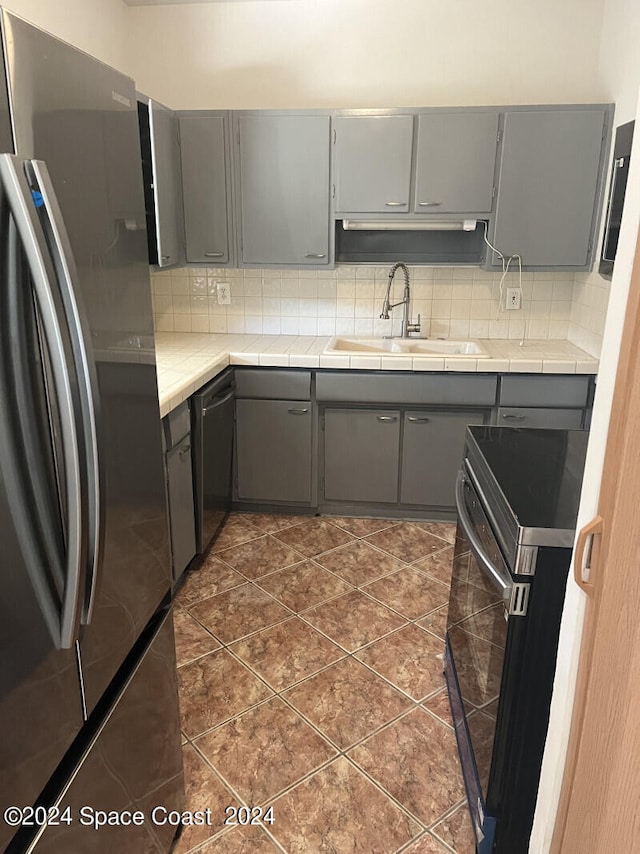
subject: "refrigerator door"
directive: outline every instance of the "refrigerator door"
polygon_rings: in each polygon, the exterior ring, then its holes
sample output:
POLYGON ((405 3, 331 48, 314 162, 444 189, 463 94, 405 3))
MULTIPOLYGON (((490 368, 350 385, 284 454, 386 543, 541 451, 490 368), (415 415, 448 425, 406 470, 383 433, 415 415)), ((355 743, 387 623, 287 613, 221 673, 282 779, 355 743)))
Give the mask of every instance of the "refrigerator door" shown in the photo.
MULTIPOLYGON (((0 808, 33 803, 82 726, 82 707, 74 638, 77 629, 79 600, 72 596, 69 626, 72 634, 63 641, 65 602, 68 598, 70 567, 78 567, 79 517, 73 498, 75 477, 68 465, 75 443, 74 436, 61 437, 63 423, 74 434, 73 407, 66 410, 72 421, 60 416, 69 401, 62 392, 68 366, 60 363, 54 380, 52 362, 59 355, 50 344, 57 329, 56 318, 47 313, 46 293, 37 297, 25 251, 6 192, 3 171, 0 194, 0 533, 0 574, 0 733, 0 808)), ((0 821, 0 850, 4 850, 15 829, 0 821)))
POLYGON ((15 151, 23 159, 45 162, 51 182, 52 209, 47 211, 60 234, 68 234, 69 268, 75 268, 73 287, 85 314, 84 343, 95 381, 96 427, 100 474, 100 554, 96 567, 88 560, 84 617, 80 650, 87 714, 92 710, 171 585, 170 560, 155 358, 135 90, 132 80, 3 10, 2 30, 15 151))
POLYGON ((183 809, 184 796, 183 768, 178 719, 177 680, 172 615, 168 612, 142 652, 139 665, 120 688, 110 713, 89 741, 76 766, 70 770, 68 784, 55 801, 62 817, 67 806, 69 822, 62 821, 45 829, 41 836, 27 842, 22 838, 16 838, 16 851, 49 854, 68 852, 87 854, 110 854, 114 852, 135 852, 139 854, 158 854, 169 851, 177 828, 163 821, 168 811, 183 809), (80 823, 80 809, 87 818, 99 811, 140 811, 144 817, 142 824, 93 826, 80 823))

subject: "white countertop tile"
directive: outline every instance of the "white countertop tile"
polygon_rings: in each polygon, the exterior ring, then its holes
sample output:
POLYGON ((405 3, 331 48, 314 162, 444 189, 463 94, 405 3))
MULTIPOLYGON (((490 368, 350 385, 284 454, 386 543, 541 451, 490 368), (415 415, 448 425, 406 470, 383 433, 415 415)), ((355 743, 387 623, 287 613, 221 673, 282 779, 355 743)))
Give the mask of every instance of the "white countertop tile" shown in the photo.
POLYGON ((160 409, 162 417, 229 365, 258 365, 279 367, 357 369, 378 369, 405 371, 438 371, 596 374, 599 361, 566 340, 530 340, 521 345, 517 340, 485 339, 479 341, 490 356, 486 359, 434 357, 383 357, 372 355, 351 356, 324 352, 330 340, 328 336, 156 332, 156 347, 160 409))

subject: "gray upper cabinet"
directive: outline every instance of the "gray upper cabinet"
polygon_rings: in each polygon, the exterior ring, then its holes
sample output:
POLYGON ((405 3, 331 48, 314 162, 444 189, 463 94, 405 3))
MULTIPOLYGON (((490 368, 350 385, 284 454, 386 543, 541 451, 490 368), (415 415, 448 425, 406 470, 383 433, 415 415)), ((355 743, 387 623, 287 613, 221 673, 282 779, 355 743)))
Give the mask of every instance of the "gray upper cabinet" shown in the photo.
POLYGON ((416 161, 416 183, 414 212, 430 214, 466 212, 490 212, 492 207, 499 114, 495 112, 478 112, 467 111, 456 113, 426 113, 418 115, 418 127, 416 161))
POLYGON ((242 114, 237 115, 237 139, 239 151, 237 176, 239 191, 240 260, 244 264, 315 266, 328 264, 330 259, 329 197, 330 115, 312 115, 301 113, 296 115, 242 114))
POLYGON ((232 261, 231 244, 228 224, 230 220, 230 174, 228 153, 227 114, 205 114, 201 115, 181 115, 179 119, 182 161, 186 247, 186 260, 195 263, 207 263, 213 267, 225 265, 232 261))
POLYGON ((334 162, 335 178, 335 213, 400 213, 409 211, 414 116, 410 115, 388 115, 384 116, 337 116, 334 120, 335 142, 334 162))
MULTIPOLYGON (((503 255, 520 254, 524 266, 584 268, 590 261, 592 240, 601 175, 602 151, 608 113, 605 109, 591 107, 582 109, 516 111, 506 112, 493 243, 503 255)), ((493 263, 500 261, 494 254, 493 263)))
POLYGON ((149 262, 160 267, 176 266, 184 263, 184 227, 182 215, 182 192, 181 169, 177 116, 174 112, 141 94, 138 99, 138 114, 139 122, 149 255, 149 262))

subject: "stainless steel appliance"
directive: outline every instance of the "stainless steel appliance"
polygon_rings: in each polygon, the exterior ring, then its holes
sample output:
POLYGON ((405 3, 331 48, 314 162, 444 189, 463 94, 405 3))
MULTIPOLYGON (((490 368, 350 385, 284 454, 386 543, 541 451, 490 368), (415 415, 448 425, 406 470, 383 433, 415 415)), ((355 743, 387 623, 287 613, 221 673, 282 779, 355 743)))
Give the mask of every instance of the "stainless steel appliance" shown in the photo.
POLYGON ((573 543, 588 435, 585 431, 469 426, 463 464, 457 481, 456 500, 458 518, 448 619, 445 671, 464 780, 479 854, 519 854, 528 850, 549 713, 565 587, 573 543))
POLYGON ((228 369, 205 386, 192 400, 194 485, 196 512, 196 535, 197 553, 204 553, 226 519, 231 506, 234 417, 234 399, 235 387, 232 369, 228 369))
POLYGON ((616 128, 605 227, 599 267, 599 273, 607 278, 611 278, 613 271, 620 231, 630 163, 635 121, 631 121, 616 128))
POLYGON ((171 581, 165 496, 135 91, 132 80, 0 9, 2 48, 0 97, 0 527, 2 547, 0 563, 0 849, 9 851, 167 851, 176 829, 146 820, 142 826, 94 828, 79 823, 78 804, 101 810, 180 808, 183 792, 173 634, 168 603, 171 581), (43 810, 29 816, 32 806, 71 808, 70 821, 41 828, 43 810), (9 805, 25 810, 22 828, 1 818, 9 805))

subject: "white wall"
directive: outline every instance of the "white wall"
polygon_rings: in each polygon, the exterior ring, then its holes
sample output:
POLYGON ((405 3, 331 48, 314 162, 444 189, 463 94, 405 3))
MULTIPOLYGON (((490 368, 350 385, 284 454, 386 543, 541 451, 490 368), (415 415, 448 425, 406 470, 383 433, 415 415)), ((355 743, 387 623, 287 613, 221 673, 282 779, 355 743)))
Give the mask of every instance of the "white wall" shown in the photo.
MULTIPOLYGON (((635 156, 631 162, 622 226, 605 325, 600 365, 578 522, 578 530, 596 515, 614 386, 633 261, 640 223, 640 157, 635 156)), ((562 624, 550 721, 530 850, 534 854, 543 854, 549 849, 561 787, 572 714, 585 605, 585 596, 571 579, 568 584, 562 624)), ((600 74, 607 98, 617 103, 616 125, 636 118, 636 150, 640 151, 640 49, 640 4, 635 0, 606 0, 600 56, 600 74)))
POLYGON ((131 74, 129 58, 130 53, 128 19, 128 7, 124 5, 123 0, 66 0, 62 3, 51 0, 7 0, 1 5, 32 23, 126 73, 131 74))
POLYGON ((139 88, 174 108, 268 108, 408 106, 519 103, 552 103, 600 101, 605 92, 597 74, 603 0, 484 0, 323 0, 273 0, 269 2, 239 2, 225 2, 133 7, 128 11, 136 47, 131 58, 139 88))

